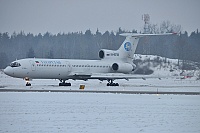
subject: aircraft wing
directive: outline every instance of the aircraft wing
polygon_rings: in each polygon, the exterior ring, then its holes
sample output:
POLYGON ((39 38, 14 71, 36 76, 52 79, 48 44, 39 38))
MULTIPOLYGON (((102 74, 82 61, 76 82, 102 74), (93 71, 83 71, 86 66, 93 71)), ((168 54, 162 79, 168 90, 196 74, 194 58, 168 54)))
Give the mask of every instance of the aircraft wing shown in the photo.
POLYGON ((97 75, 95 74, 91 76, 91 79, 107 80, 111 79, 115 80, 116 79, 123 79, 127 80, 132 79, 144 79, 144 80, 148 78, 162 78, 160 76, 148 75, 143 75, 129 74, 118 74, 112 73, 114 74, 105 74, 97 75))
POLYGON ((160 76, 148 75, 144 75, 128 74, 121 74, 111 73, 107 74, 97 73, 90 75, 92 74, 83 74, 77 73, 72 75, 68 78, 70 79, 77 80, 81 80, 96 79, 103 81, 104 80, 110 80, 123 79, 127 80, 132 79, 144 79, 144 80, 148 78, 156 78, 160 79, 161 78, 160 76))

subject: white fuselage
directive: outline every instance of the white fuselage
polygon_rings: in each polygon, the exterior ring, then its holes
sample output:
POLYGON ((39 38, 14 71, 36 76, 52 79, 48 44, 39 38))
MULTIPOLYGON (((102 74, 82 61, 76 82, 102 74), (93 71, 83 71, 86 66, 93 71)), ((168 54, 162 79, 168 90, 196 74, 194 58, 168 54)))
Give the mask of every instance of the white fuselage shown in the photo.
POLYGON ((57 59, 51 59, 33 58, 29 58, 27 59, 16 60, 21 65, 17 67, 13 67, 9 66, 3 71, 8 75, 13 77, 22 78, 28 77, 32 79, 67 79, 71 75, 90 75, 93 73, 109 73, 113 72, 111 66, 113 62, 110 60, 87 60, 57 59))

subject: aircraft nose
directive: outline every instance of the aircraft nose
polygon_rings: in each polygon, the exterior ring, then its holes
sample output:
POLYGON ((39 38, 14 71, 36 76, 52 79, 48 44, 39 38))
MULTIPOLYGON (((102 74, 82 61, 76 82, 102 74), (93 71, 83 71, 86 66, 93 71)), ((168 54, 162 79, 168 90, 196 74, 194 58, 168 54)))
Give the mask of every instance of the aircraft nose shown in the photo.
POLYGON ((8 66, 9 67, 6 67, 3 71, 5 74, 11 76, 13 72, 12 68, 8 66))

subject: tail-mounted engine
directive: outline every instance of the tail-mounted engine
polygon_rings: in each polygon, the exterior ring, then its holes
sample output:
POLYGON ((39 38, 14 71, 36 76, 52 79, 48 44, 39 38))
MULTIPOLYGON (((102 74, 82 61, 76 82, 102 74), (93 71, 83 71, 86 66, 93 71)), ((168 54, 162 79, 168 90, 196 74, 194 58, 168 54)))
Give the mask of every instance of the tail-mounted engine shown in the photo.
POLYGON ((118 51, 110 50, 102 49, 99 51, 99 55, 100 59, 106 59, 119 57, 119 52, 118 51))
POLYGON ((126 73, 130 73, 130 72, 134 71, 134 70, 136 66, 128 63, 113 63, 112 66, 112 70, 116 72, 126 73))

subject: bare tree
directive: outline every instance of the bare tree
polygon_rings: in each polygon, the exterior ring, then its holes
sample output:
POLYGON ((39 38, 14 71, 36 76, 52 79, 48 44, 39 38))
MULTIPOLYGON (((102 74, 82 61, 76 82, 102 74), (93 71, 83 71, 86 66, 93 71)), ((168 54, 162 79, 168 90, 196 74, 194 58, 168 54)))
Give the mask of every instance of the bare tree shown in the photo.
POLYGON ((172 23, 169 21, 163 21, 160 26, 160 32, 163 33, 167 33, 174 32, 178 33, 181 32, 181 25, 170 24, 172 23))
POLYGON ((151 34, 158 34, 159 32, 159 28, 157 24, 149 24, 149 29, 151 34))

